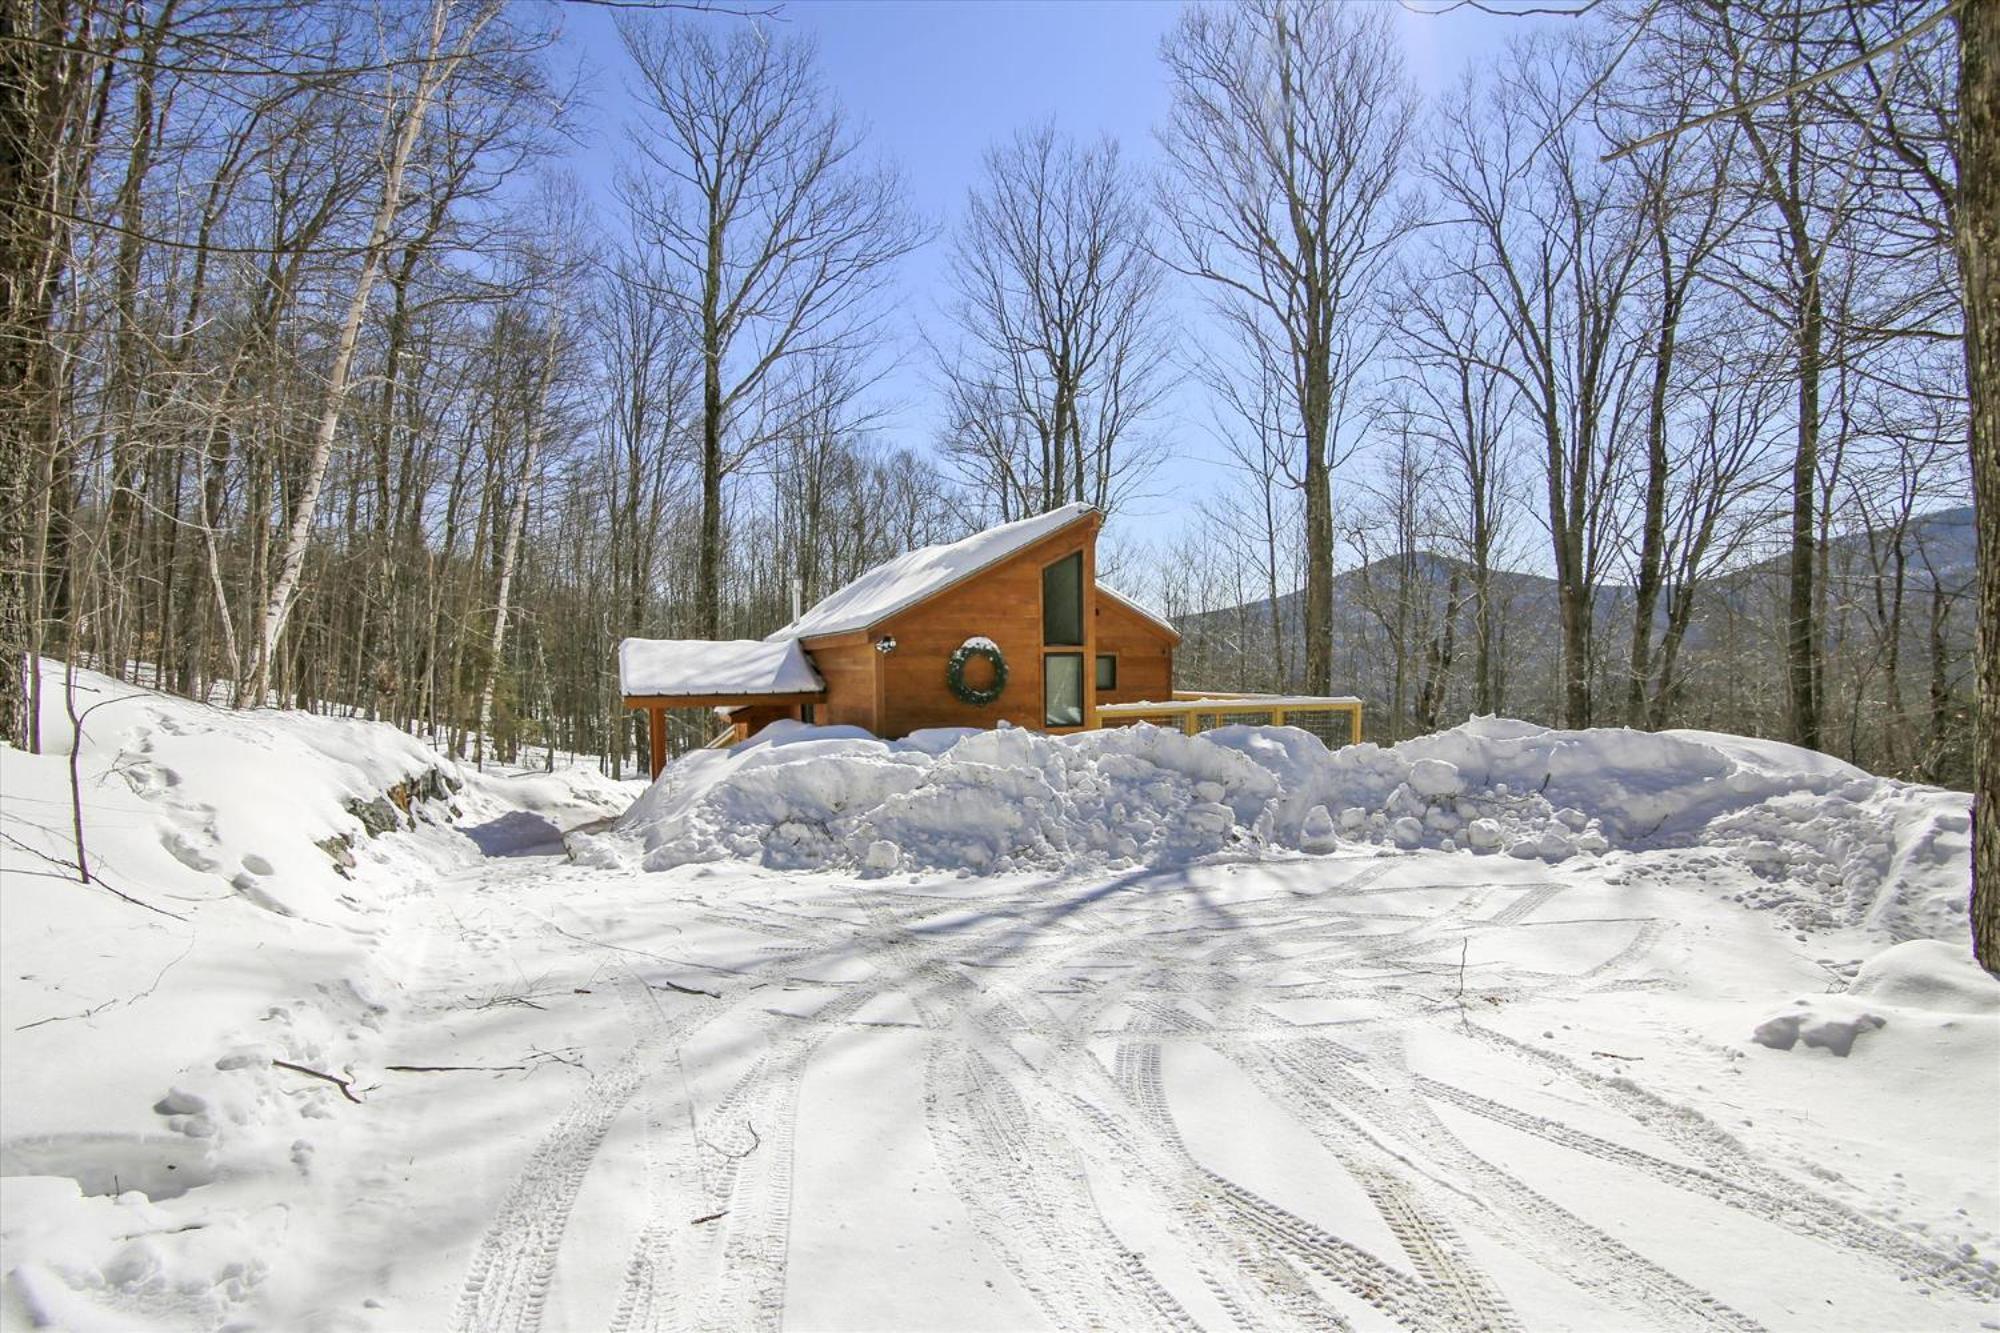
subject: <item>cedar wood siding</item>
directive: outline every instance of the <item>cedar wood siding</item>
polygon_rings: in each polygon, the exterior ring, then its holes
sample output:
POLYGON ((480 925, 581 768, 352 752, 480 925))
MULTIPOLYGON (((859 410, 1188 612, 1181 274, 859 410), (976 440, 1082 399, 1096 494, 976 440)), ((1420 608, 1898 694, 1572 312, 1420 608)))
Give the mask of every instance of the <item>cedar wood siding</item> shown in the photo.
MULTIPOLYGON (((871 627, 857 650, 871 661, 873 694, 866 704, 848 701, 864 687, 860 672, 835 666, 829 651, 809 639, 804 643, 827 682, 828 697, 820 721, 857 723, 891 739, 928 726, 991 728, 1000 722, 1043 731, 1041 574, 1045 566, 1074 552, 1083 552, 1082 586, 1085 644, 1073 650, 1084 655, 1085 718, 1095 706, 1093 669, 1096 614, 1094 545, 1101 518, 1094 514, 871 627), (951 693, 946 679, 950 655, 972 636, 992 638, 1006 660, 1009 679, 999 699, 984 707, 965 703, 951 693), (885 634, 898 643, 893 653, 876 654, 871 643, 885 634), (877 726, 859 717, 870 711, 877 726)), ((856 652, 842 645, 832 653, 856 652)))
POLYGON ((1117 688, 1099 693, 1098 703, 1157 702, 1172 698, 1172 668, 1175 639, 1156 624, 1109 597, 1096 597, 1097 653, 1117 656, 1117 688))
POLYGON ((892 735, 881 728, 881 668, 884 656, 872 648, 873 636, 852 632, 823 639, 818 647, 808 640, 805 645, 826 686, 826 700, 815 707, 815 723, 822 725, 853 725, 882 736, 892 735))

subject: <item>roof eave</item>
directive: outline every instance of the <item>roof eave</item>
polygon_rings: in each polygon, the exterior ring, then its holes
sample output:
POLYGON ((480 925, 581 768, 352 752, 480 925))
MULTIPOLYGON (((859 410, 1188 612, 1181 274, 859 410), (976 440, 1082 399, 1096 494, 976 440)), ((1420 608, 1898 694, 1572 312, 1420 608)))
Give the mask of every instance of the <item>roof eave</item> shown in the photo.
POLYGON ((873 635, 875 631, 925 606, 995 568, 1019 558, 1087 523, 1094 533, 1101 528, 1105 517, 1102 511, 1092 508, 1027 544, 997 559, 973 569, 917 599, 858 628, 799 639, 800 643, 809 650, 816 646, 833 646, 821 643, 821 639, 833 639, 855 634, 864 640, 873 635))

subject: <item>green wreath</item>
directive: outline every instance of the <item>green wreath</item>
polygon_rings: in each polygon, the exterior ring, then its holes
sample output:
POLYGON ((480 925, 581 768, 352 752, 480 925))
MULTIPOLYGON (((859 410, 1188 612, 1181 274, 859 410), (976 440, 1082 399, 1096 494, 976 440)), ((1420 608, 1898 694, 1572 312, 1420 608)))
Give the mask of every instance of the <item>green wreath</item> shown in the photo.
POLYGON ((948 685, 955 697, 966 703, 978 706, 989 705, 999 698, 1007 682, 1008 668, 999 647, 991 639, 973 638, 966 641, 950 657, 947 670, 948 685), (993 683, 986 689, 973 688, 966 683, 964 674, 967 663, 977 656, 991 662, 994 674, 993 683))

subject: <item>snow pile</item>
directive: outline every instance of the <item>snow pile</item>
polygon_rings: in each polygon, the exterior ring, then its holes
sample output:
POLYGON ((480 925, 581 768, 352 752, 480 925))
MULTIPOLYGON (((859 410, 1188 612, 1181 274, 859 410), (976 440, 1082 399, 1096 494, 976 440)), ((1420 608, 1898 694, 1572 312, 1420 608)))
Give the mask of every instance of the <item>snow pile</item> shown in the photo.
POLYGON ((1184 859, 1245 840, 1279 790, 1276 776, 1241 753, 1175 732, 1146 726, 1052 738, 1010 727, 991 731, 938 729, 885 743, 858 729, 779 723, 745 745, 687 756, 670 767, 610 836, 572 838, 578 860, 597 865, 622 866, 637 842, 648 870, 734 856, 785 869, 852 865, 878 872, 921 866, 980 871, 1184 859))
MULTIPOLYGON (((1355 845, 1496 855, 1554 863, 1624 851, 1695 849, 1672 860, 1673 874, 1724 860, 1740 871, 1738 897, 1748 905, 1777 909, 1797 928, 1868 924, 1898 938, 1945 933, 1963 919, 1966 797, 1872 777, 1839 761, 1784 745, 1696 732, 1562 731, 1488 717, 1391 748, 1368 744, 1331 751, 1299 728, 1229 727, 1193 736, 1144 725, 1053 737, 1015 729, 927 732, 889 743, 855 730, 780 724, 743 745, 678 760, 610 834, 576 841, 579 860, 662 869, 688 862, 740 857, 782 868, 955 869, 977 873, 1178 862, 1233 846, 1324 852, 1355 845)), ((1669 873, 1642 860, 1625 869, 1634 877, 1669 873)))
POLYGON ((1824 1048, 1836 1056, 1849 1056, 1859 1036, 1890 1026, 1892 1016, 1900 1026, 1926 1026, 1947 1031, 1969 1027, 1974 1038, 1966 1047, 1968 1057, 1990 1049, 2000 1037, 2000 979, 1993 978, 1967 956, 1962 943, 1919 938, 1898 944, 1865 961, 1844 993, 1805 997, 1756 1027, 1751 1039, 1772 1049, 1824 1048))
POLYGON ((286 1247, 284 1212, 271 1198, 315 1180, 321 1148, 341 1142, 353 1104, 334 1080, 346 1080, 366 1097, 365 1068, 386 1027, 415 949, 394 927, 403 900, 442 871, 469 866, 504 829, 525 841, 551 842, 557 820, 607 814, 631 794, 592 774, 477 775, 389 725, 276 710, 224 711, 80 671, 74 705, 84 719, 76 763, 91 884, 79 881, 70 807, 71 728, 59 668, 44 665, 43 754, 0 748, 0 875, 6 882, 6 932, 0 936, 0 1066, 0 1247, 7 1255, 0 1308, 67 1327, 220 1326, 265 1278, 265 1259, 286 1247), (522 820, 543 825, 549 835, 527 839, 522 820))

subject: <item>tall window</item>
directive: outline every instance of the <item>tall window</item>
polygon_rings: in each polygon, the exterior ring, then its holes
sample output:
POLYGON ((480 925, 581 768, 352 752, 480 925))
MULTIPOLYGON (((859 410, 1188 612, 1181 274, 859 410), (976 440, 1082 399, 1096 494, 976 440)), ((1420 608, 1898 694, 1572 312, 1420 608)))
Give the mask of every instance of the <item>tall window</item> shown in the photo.
POLYGON ((1082 725, 1084 696, 1083 655, 1076 653, 1051 653, 1044 656, 1045 725, 1053 727, 1082 725))
POLYGON ((1084 640, 1082 581, 1083 562, 1080 550, 1045 567, 1043 578, 1043 642, 1047 645, 1082 645, 1084 640))

